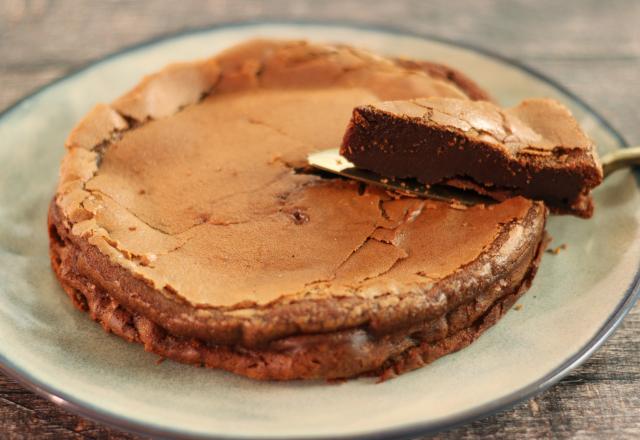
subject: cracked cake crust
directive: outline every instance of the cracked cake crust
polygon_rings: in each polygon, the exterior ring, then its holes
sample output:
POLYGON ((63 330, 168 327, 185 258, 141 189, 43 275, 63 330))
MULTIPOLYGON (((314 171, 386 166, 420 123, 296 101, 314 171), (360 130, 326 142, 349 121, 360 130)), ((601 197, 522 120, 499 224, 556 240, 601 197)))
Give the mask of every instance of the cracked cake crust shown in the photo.
MULTIPOLYGON (((274 370, 279 361, 261 362, 262 374, 224 364, 200 350, 195 358, 187 358, 185 345, 203 344, 239 364, 291 338, 318 335, 329 338, 357 329, 377 342, 447 315, 525 266, 531 275, 536 264, 531 256, 541 243, 547 210, 540 204, 516 198, 494 206, 459 211, 441 203, 401 197, 340 180, 299 172, 308 151, 337 145, 353 105, 374 99, 402 99, 417 96, 472 97, 473 87, 390 60, 344 46, 315 45, 302 42, 253 41, 201 62, 174 65, 144 79, 141 84, 111 105, 98 105, 78 124, 69 137, 58 189, 49 214, 53 266, 57 275, 77 306, 87 310, 108 329, 170 358, 227 369, 258 378, 344 377, 379 368, 398 353, 381 355, 365 367, 336 366, 297 371, 274 370), (148 339, 150 329, 178 342, 184 350, 172 351, 156 339, 148 339)), ((528 284, 519 279, 501 286, 505 294, 528 284)))
MULTIPOLYGON (((72 244, 72 235, 60 225, 56 206, 52 202, 49 213, 51 261, 56 275, 76 308, 86 312, 106 330, 129 341, 143 344, 146 351, 184 363, 221 369, 259 380, 338 379, 364 375, 377 375, 384 380, 421 367, 449 353, 457 351, 467 346, 498 321, 529 287, 535 275, 548 240, 543 230, 538 231, 542 236, 537 246, 529 248, 518 257, 510 274, 497 277, 477 296, 457 298, 456 305, 445 313, 394 329, 382 334, 366 325, 325 333, 299 334, 266 341, 256 347, 237 345, 225 345, 197 338, 192 335, 178 336, 157 323, 152 314, 137 313, 125 296, 122 302, 113 293, 113 286, 90 277, 82 269, 86 251, 72 244)), ((274 310, 276 315, 284 310, 274 310)))
POLYGON ((51 241, 78 251, 65 267, 67 272, 76 272, 110 293, 114 300, 131 311, 148 317, 174 335, 196 338, 220 344, 240 344, 246 347, 258 347, 276 339, 301 333, 317 333, 337 331, 343 328, 366 327, 372 334, 382 334, 441 316, 509 277, 521 258, 543 240, 545 211, 541 204, 534 204, 523 219, 504 224, 498 238, 474 260, 447 277, 395 295, 390 291, 378 298, 347 296, 319 301, 305 298, 251 309, 250 314, 238 313, 234 310, 210 309, 204 314, 186 302, 179 302, 158 294, 157 290, 141 277, 132 277, 130 273, 112 262, 96 247, 81 237, 74 236, 64 225, 58 207, 52 202, 49 218, 51 241))

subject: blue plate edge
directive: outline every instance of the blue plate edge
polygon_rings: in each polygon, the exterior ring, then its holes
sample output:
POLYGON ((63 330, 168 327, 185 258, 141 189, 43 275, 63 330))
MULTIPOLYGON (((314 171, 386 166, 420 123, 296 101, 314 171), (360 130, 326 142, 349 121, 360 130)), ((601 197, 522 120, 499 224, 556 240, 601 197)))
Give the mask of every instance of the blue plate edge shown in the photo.
MULTIPOLYGON (((214 25, 187 29, 159 35, 134 45, 129 46, 88 63, 63 76, 36 89, 7 107, 0 114, 0 121, 23 104, 50 88, 114 58, 172 38, 231 28, 239 28, 260 25, 284 25, 344 27, 419 38, 469 50, 510 65, 548 84, 575 102, 598 121, 618 142, 623 149, 630 145, 613 125, 581 98, 557 81, 521 62, 479 46, 442 37, 381 24, 368 24, 342 20, 320 21, 308 20, 270 19, 221 22, 214 25)), ((638 270, 619 304, 595 335, 575 354, 542 378, 521 389, 501 398, 463 413, 432 423, 423 424, 417 423, 402 427, 331 438, 349 440, 372 439, 394 439, 429 434, 453 428, 507 409, 544 391, 565 377, 569 372, 583 363, 599 348, 618 327, 640 297, 640 270, 638 270)), ((30 376, 0 354, 0 370, 30 390, 58 405, 75 413, 101 423, 136 434, 151 435, 156 438, 213 439, 271 439, 274 437, 226 437, 188 433, 141 423, 117 414, 93 408, 93 404, 79 402, 61 390, 56 390, 30 376)), ((305 437, 306 440, 325 439, 329 437, 305 437)), ((636 181, 640 175, 636 171, 636 181)))

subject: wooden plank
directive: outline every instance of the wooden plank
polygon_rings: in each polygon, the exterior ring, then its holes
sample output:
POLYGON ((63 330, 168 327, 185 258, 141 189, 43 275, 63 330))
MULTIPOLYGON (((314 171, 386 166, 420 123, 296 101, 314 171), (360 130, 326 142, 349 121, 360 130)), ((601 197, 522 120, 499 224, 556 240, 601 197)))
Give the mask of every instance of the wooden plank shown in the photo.
POLYGON ((119 48, 159 34, 171 33, 185 28, 200 27, 218 22, 285 17, 294 19, 345 20, 362 23, 388 25, 475 43, 511 56, 550 58, 627 58, 640 56, 640 3, 633 0, 620 1, 579 0, 563 1, 452 1, 448 0, 369 2, 337 0, 317 1, 277 0, 268 1, 223 1, 182 0, 169 5, 164 2, 132 2, 102 1, 98 2, 5 0, 5 7, 0 11, 2 22, 0 48, 5 66, 38 63, 76 63, 96 58, 119 48))

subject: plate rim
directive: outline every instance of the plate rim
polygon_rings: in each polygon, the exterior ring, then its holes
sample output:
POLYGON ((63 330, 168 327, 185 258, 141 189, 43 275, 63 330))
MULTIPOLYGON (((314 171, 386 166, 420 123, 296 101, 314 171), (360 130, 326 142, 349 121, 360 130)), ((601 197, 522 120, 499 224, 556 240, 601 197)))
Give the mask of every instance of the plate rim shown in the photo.
MULTIPOLYGON (((368 23, 345 20, 324 20, 275 18, 228 21, 159 34, 132 45, 127 46, 88 62, 58 78, 39 87, 18 99, 0 112, 0 122, 23 104, 62 82, 70 80, 99 65, 123 55, 175 38, 235 28, 249 28, 260 25, 283 26, 320 26, 361 30, 417 38, 471 51, 513 67, 549 85, 570 99, 598 121, 617 141, 622 148, 628 148, 629 144, 621 133, 612 124, 581 97, 556 80, 520 61, 475 44, 432 34, 379 23, 368 23)), ((373 438, 392 439, 431 434, 456 427, 504 411, 548 389, 585 361, 611 336, 640 297, 640 268, 638 268, 622 299, 600 328, 587 343, 558 366, 537 380, 505 396, 456 415, 444 418, 436 422, 417 422, 398 427, 335 437, 323 436, 319 437, 305 436, 307 440, 332 438, 346 440, 356 440, 373 438)), ((64 391, 37 380, 0 353, 0 371, 34 393, 71 412, 94 421, 126 432, 162 438, 205 439, 272 439, 273 437, 224 436, 213 434, 188 433, 178 429, 167 428, 139 421, 129 417, 93 407, 91 403, 78 401, 64 391)), ((640 177, 640 173, 634 172, 637 182, 640 177)))

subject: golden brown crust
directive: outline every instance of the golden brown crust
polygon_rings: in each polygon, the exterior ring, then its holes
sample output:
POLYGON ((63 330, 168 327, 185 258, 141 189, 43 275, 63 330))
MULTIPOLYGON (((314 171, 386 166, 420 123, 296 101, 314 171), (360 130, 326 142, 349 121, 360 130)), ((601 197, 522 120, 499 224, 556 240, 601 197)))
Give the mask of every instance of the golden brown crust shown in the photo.
POLYGON ((251 309, 251 314, 236 314, 234 310, 210 309, 205 313, 185 302, 178 302, 163 295, 142 278, 134 275, 113 263, 86 239, 73 235, 65 226, 58 207, 52 202, 49 217, 49 226, 53 243, 63 244, 70 252, 66 267, 108 292, 120 304, 134 312, 148 317, 176 336, 191 337, 222 344, 240 344, 246 347, 258 347, 273 340, 293 335, 336 331, 341 329, 365 326, 373 333, 382 334, 440 316, 485 291, 497 282, 507 279, 514 271, 523 255, 535 248, 542 239, 546 212, 542 204, 533 204, 524 218, 504 225, 502 233, 477 259, 439 281, 425 284, 419 290, 391 293, 372 298, 356 296, 310 300, 303 299, 251 309), (393 306, 386 305, 389 300, 393 300, 393 306))
MULTIPOLYGON (((361 83, 380 95, 428 93, 450 96, 464 96, 453 83, 431 78, 420 72, 413 72, 398 66, 393 61, 348 47, 314 45, 303 42, 254 41, 230 49, 215 58, 193 63, 174 65, 144 79, 142 83, 110 106, 100 106, 90 112, 72 133, 67 143, 69 150, 63 165, 56 200, 68 228, 76 235, 86 237, 90 243, 114 262, 150 281, 167 296, 179 299, 173 294, 181 290, 157 275, 151 264, 159 253, 175 252, 192 236, 178 237, 180 230, 189 230, 199 222, 224 224, 242 223, 244 218, 229 218, 211 218, 209 213, 196 213, 192 222, 165 228, 152 225, 147 215, 136 213, 123 205, 123 197, 153 208, 160 200, 121 193, 132 189, 132 181, 124 182, 122 173, 137 173, 139 167, 149 163, 145 143, 157 144, 160 139, 148 140, 142 136, 140 146, 130 147, 140 156, 123 158, 121 164, 129 169, 115 169, 110 177, 105 177, 104 161, 109 162, 113 150, 142 133, 148 133, 155 120, 168 119, 170 115, 212 93, 225 97, 232 91, 260 89, 294 89, 302 87, 338 87, 335 99, 346 99, 344 106, 359 98, 343 88, 354 88, 356 94, 361 83), (161 243, 149 252, 143 251, 149 247, 131 245, 116 234, 126 218, 145 229, 161 243), (93 137, 87 135, 92 127, 96 133, 93 137)), ((274 194, 290 193, 292 189, 313 182, 310 176, 286 176, 291 172, 284 167, 265 166, 264 184, 273 188, 274 194)), ((282 130, 250 118, 247 124, 227 130, 242 133, 254 131, 263 141, 269 130, 282 130)), ((300 151, 301 142, 288 135, 286 139, 275 135, 273 145, 282 148, 285 141, 304 158, 304 151, 300 151)), ((157 215, 164 218, 175 206, 167 206, 166 211, 157 215)), ((333 96, 317 95, 331 105, 333 96)), ((335 276, 328 273, 314 275, 320 279, 335 276)), ((233 305, 234 298, 228 298, 222 304, 233 305)), ((403 250, 396 250, 397 258, 402 258, 403 250)), ((229 200, 228 194, 222 193, 220 199, 229 200)), ((308 297, 311 292, 304 288, 303 294, 308 297)), ((280 208, 276 209, 299 209, 294 206, 280 208)), ((220 215, 220 208, 216 206, 216 216, 220 215)), ((255 170, 251 176, 257 183, 255 170)), ((190 201, 180 195, 179 200, 190 201)), ((206 168, 202 173, 211 174, 206 168)))
POLYGON ((159 73, 147 76, 131 91, 118 99, 112 104, 113 109, 120 114, 139 122, 143 122, 150 119, 157 119, 172 115, 184 107, 199 102, 205 94, 209 93, 216 84, 220 77, 220 68, 216 63, 209 61, 173 64, 166 67, 159 73))
POLYGON ((73 266, 79 250, 69 246, 68 237, 62 238, 55 226, 53 203, 50 213, 51 235, 50 250, 54 272, 76 307, 86 312, 106 330, 129 341, 144 344, 145 350, 179 362, 225 370, 260 380, 325 379, 347 378, 367 374, 378 375, 384 380, 425 365, 449 353, 462 349, 471 343, 496 322, 528 288, 535 274, 547 241, 543 235, 537 246, 532 247, 524 254, 509 277, 497 280, 481 294, 467 300, 441 316, 381 335, 375 334, 368 327, 346 329, 330 333, 289 336, 272 341, 257 348, 213 344, 191 337, 181 337, 174 335, 147 317, 132 311, 115 299, 101 286, 80 275, 73 266))
POLYGON ((423 71, 432 77, 452 82, 458 86, 466 94, 469 99, 474 100, 494 102, 493 97, 485 90, 469 77, 460 71, 449 66, 434 62, 401 58, 395 58, 396 63, 404 67, 423 71))

